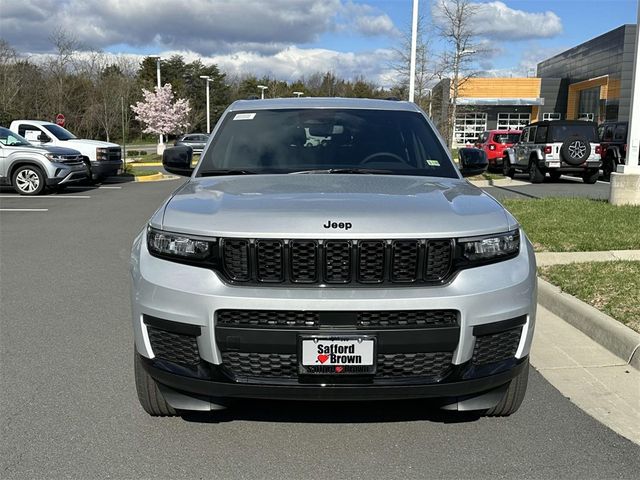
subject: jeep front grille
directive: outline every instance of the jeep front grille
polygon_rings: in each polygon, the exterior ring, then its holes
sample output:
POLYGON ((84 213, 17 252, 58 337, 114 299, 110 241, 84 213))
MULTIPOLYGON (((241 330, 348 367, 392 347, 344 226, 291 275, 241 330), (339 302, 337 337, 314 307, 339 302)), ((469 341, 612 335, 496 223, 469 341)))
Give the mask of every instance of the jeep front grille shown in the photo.
POLYGON ((299 285, 312 284, 324 284, 336 286, 358 283, 364 285, 395 284, 436 284, 445 280, 451 272, 453 253, 453 241, 448 239, 436 240, 290 240, 268 239, 222 239, 221 246, 222 271, 229 281, 242 283, 299 285))
MULTIPOLYGON (((377 371, 373 379, 400 379, 410 377, 431 377, 436 380, 445 376, 452 369, 452 352, 436 352, 432 353, 403 353, 377 354, 377 371)), ((237 379, 250 377, 261 378, 280 378, 285 379, 298 378, 298 363, 296 354, 268 353, 222 352, 223 366, 237 379)))
POLYGON ((256 310, 225 309, 216 311, 216 325, 222 327, 247 328, 312 329, 326 327, 337 328, 380 329, 391 329, 412 328, 416 329, 440 327, 458 327, 458 312, 454 310, 359 311, 332 312, 314 311, 256 310))

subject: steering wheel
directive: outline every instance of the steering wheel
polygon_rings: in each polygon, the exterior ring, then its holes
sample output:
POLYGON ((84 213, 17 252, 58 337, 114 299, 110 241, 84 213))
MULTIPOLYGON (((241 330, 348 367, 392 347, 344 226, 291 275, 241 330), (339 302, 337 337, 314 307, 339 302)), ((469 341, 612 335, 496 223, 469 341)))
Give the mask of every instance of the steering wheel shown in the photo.
POLYGON ((404 159, 398 155, 394 153, 390 152, 378 152, 370 155, 363 159, 361 163, 364 164, 369 162, 376 158, 381 156, 393 158, 395 160, 401 163, 406 163, 404 159))

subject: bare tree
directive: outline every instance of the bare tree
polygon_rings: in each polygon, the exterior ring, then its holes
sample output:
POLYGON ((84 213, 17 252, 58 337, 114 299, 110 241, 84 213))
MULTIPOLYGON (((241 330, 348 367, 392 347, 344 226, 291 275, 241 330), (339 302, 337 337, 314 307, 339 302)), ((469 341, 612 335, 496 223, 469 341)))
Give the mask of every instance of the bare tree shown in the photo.
POLYGON ((475 55, 481 51, 476 41, 476 37, 473 27, 473 16, 477 13, 478 5, 473 3, 469 0, 438 0, 435 6, 436 19, 441 37, 446 41, 449 47, 443 58, 444 62, 451 75, 451 106, 449 113, 448 130, 451 148, 455 143, 455 123, 457 112, 457 104, 460 88, 474 73, 471 68, 475 55))
MULTIPOLYGON (((423 15, 419 15, 418 22, 416 52, 415 91, 415 103, 427 111, 431 103, 431 91, 430 87, 439 76, 441 67, 432 51, 431 46, 432 39, 429 35, 426 22, 423 15)), ((402 35, 399 46, 394 49, 395 60, 391 65, 398 75, 398 81, 394 89, 404 97, 408 96, 410 77, 411 45, 412 41, 411 28, 408 28, 402 35)))

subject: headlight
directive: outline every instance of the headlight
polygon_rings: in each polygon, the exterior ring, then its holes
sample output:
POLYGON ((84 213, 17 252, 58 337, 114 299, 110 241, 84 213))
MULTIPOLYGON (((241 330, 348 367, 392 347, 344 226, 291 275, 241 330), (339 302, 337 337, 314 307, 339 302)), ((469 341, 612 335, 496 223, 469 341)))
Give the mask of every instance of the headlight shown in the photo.
POLYGON ((52 153, 47 153, 43 155, 49 160, 53 162, 63 161, 63 157, 60 155, 52 153))
POLYGON ((519 230, 514 230, 506 233, 464 239, 460 239, 458 243, 461 249, 460 253, 463 260, 472 263, 482 263, 514 256, 519 252, 520 242, 519 230))
POLYGON ((213 250, 212 241, 199 238, 195 238, 185 235, 157 230, 149 227, 147 233, 147 245, 150 253, 164 257, 172 257, 179 260, 194 260, 194 261, 207 259, 211 254, 213 250))

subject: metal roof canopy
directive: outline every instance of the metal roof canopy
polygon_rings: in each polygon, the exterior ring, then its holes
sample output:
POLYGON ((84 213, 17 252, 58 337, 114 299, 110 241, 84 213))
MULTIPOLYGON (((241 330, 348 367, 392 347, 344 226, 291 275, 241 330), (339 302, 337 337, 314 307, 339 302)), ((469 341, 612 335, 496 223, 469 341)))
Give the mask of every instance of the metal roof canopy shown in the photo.
POLYGON ((465 97, 457 99, 457 105, 477 105, 481 106, 483 105, 490 106, 494 105, 499 106, 521 106, 544 105, 544 98, 480 98, 465 97))

